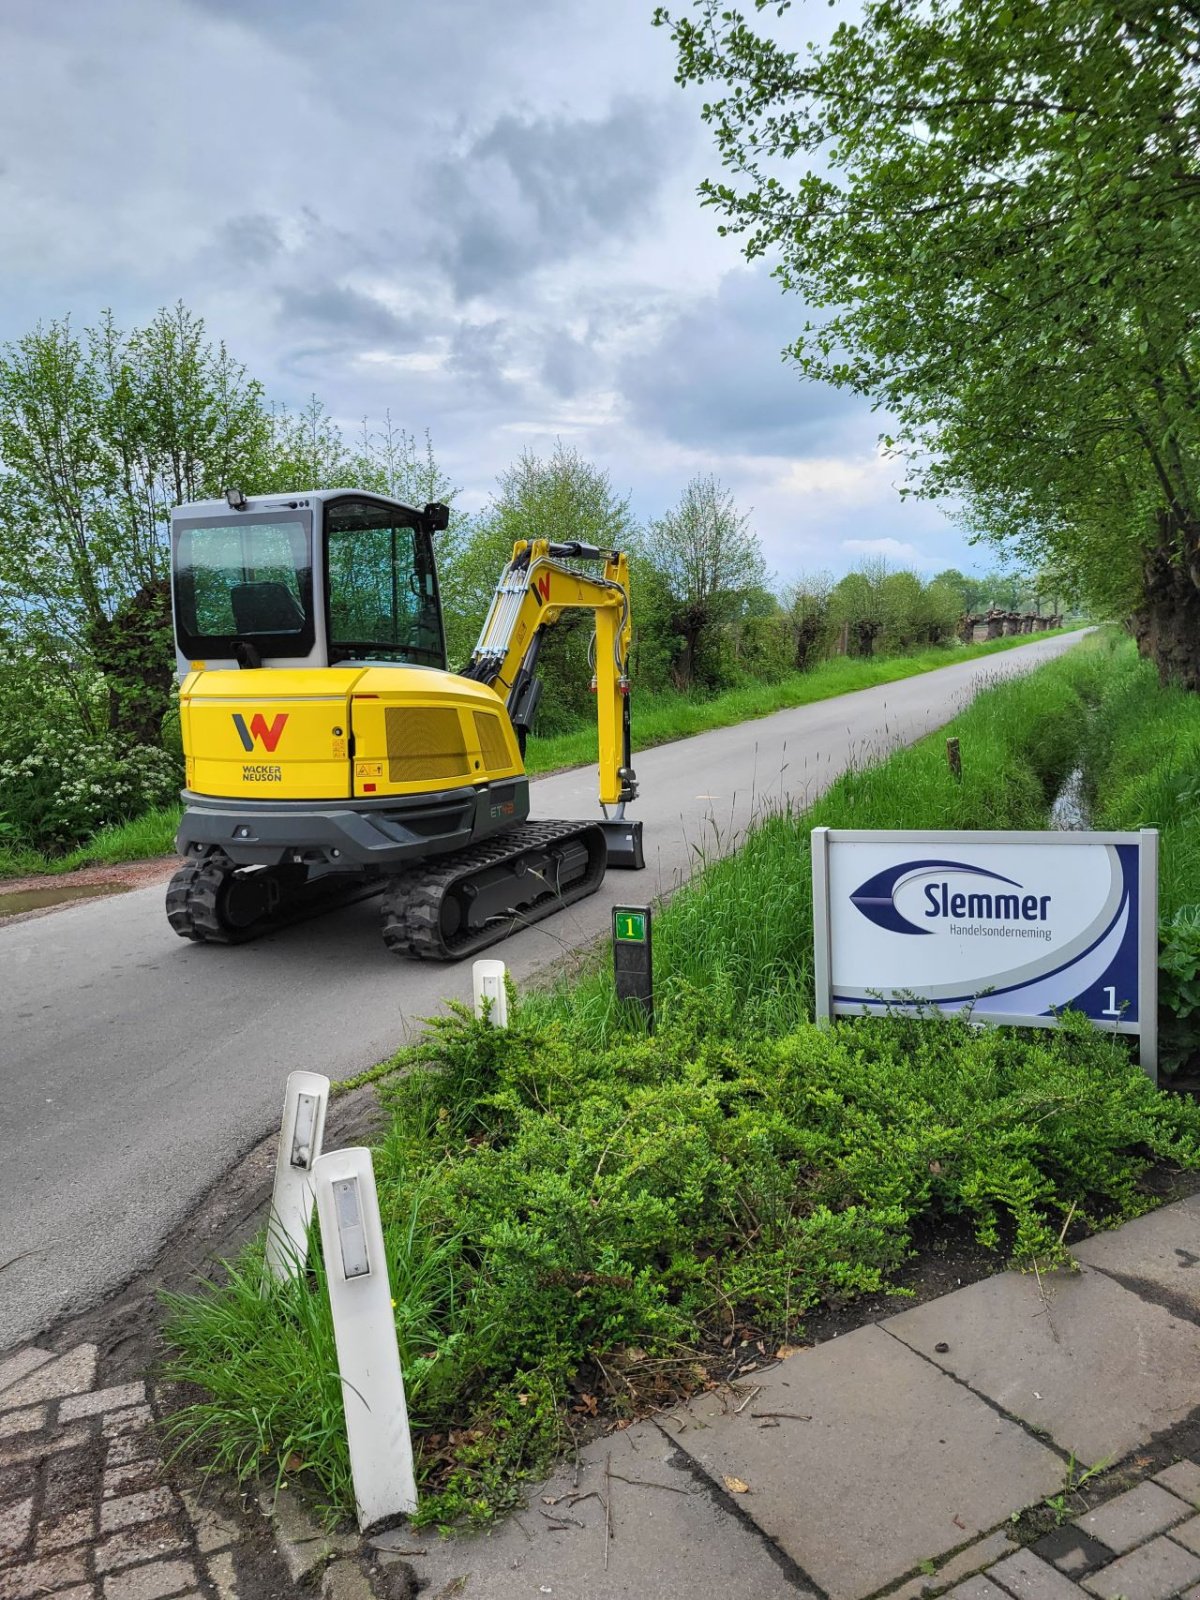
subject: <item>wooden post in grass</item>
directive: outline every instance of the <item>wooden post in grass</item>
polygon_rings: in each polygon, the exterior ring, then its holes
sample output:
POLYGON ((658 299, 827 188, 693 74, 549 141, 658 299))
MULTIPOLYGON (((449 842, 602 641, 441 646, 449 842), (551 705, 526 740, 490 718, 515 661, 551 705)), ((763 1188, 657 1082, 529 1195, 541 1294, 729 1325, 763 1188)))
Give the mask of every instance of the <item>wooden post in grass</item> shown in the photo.
POLYGON ((955 737, 948 737, 946 741, 946 753, 949 769, 954 779, 961 784, 962 778, 962 765, 959 739, 955 737))

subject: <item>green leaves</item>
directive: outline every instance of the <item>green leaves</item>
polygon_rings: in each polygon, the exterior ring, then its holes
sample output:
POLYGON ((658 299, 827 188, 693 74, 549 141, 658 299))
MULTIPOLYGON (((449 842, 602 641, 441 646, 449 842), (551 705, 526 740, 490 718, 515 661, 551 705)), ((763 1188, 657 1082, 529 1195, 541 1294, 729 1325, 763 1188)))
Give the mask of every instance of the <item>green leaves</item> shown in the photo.
MULTIPOLYGON (((795 350, 805 375, 868 392, 898 417, 914 480, 925 493, 959 499, 976 531, 1042 561, 1069 564, 1101 607, 1180 610, 1181 594, 1151 594, 1143 568, 1160 544, 1171 560, 1196 545, 1200 519, 1200 418, 1195 284, 1200 280, 1200 196, 1192 174, 1200 130, 1200 97, 1193 67, 1200 40, 1195 12, 1175 4, 1144 15, 1106 0, 988 0, 970 7, 910 0, 867 0, 860 22, 839 24, 828 43, 793 52, 715 0, 697 0, 690 21, 672 19, 682 79, 721 91, 706 109, 727 177, 703 191, 750 258, 770 254, 808 305, 832 309, 827 327, 806 329, 795 350)), ((1162 650, 1163 671, 1200 686, 1200 646, 1190 665, 1162 650)))

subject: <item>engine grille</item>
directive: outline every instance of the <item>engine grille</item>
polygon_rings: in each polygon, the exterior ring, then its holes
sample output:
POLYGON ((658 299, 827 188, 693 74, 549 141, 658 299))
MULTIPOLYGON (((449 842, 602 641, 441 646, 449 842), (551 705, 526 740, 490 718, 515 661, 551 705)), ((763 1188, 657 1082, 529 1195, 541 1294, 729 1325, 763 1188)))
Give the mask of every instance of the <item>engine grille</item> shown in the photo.
POLYGON ((485 768, 490 772, 508 769, 512 764, 500 717, 496 714, 485 712, 474 712, 475 728, 485 768))
POLYGON ((389 777, 392 784, 470 776, 470 767, 460 719, 455 710, 388 708, 385 714, 389 777))

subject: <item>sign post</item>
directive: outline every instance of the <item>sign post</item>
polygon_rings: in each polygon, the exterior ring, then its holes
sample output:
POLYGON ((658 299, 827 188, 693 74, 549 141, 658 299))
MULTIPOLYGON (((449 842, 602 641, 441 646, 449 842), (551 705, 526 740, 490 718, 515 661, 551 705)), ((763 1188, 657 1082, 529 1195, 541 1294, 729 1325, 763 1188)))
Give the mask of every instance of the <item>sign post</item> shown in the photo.
POLYGON ((281 1283, 304 1271, 313 1203, 312 1166, 321 1153, 330 1082, 324 1075, 294 1070, 287 1079, 271 1209, 267 1229, 264 1292, 270 1279, 281 1283))
POLYGON ((472 966, 474 1005, 474 1013, 477 1019, 482 1020, 486 1009, 491 1025, 505 1029, 508 1025, 506 974, 505 962, 498 960, 476 960, 472 966))
POLYGON ((1023 1026, 1054 1026, 1062 1010, 1082 1012, 1101 1028, 1138 1037, 1141 1066, 1157 1082, 1157 831, 1135 833, 816 830, 812 831, 816 1018, 928 1009, 969 1014, 974 1021, 1023 1026))
POLYGON ((400 1513, 412 1513, 417 1504, 412 1448, 380 1214, 370 1150, 350 1147, 320 1156, 314 1167, 316 1197, 333 1323, 358 1521, 362 1532, 400 1513))
POLYGON ((654 1030, 654 1010, 651 911, 649 905, 613 906, 612 914, 615 988, 618 999, 634 1001, 642 1008, 649 1032, 654 1030))

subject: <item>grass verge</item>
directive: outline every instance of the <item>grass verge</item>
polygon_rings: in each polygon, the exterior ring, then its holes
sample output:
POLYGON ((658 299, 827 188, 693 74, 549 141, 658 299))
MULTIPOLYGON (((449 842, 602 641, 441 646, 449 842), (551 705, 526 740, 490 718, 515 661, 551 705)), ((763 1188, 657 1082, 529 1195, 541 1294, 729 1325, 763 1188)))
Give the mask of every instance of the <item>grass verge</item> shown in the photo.
MULTIPOLYGON (((604 973, 515 1005, 507 1032, 455 1011, 395 1061, 380 1090, 389 1121, 374 1157, 423 1495, 419 1522, 486 1521, 597 1411, 630 1416, 719 1377, 729 1340, 795 1341, 812 1311, 888 1288, 913 1251, 914 1234, 964 1222, 998 1261, 1060 1262, 1068 1222, 1094 1229, 1153 1206, 1144 1178, 1155 1162, 1200 1169, 1200 1109, 1152 1088, 1120 1042, 1076 1020, 1051 1034, 974 1030, 960 1020, 863 1019, 820 1030, 807 1019, 808 831, 815 820, 850 825, 1038 826, 1051 796, 1076 761, 1112 660, 1101 642, 1032 675, 988 690, 955 724, 965 761, 961 786, 947 773, 941 737, 839 781, 812 814, 769 817, 737 856, 711 864, 663 910, 655 935, 665 1002, 654 1038, 617 1013, 604 973)), ((174 1377, 203 1386, 209 1398, 174 1418, 176 1437, 215 1467, 242 1476, 301 1473, 339 1510, 351 1502, 336 1363, 315 1240, 308 1274, 281 1293, 261 1298, 259 1244, 231 1266, 228 1283, 168 1301, 174 1377)))
MULTIPOLYGON (((635 700, 635 747, 643 749, 701 732, 767 716, 775 712, 930 671, 941 667, 1034 642, 1032 637, 1018 636, 975 646, 937 647, 911 655, 863 660, 837 659, 773 684, 757 683, 708 699, 671 694, 635 700)), ((183 807, 171 805, 125 823, 108 826, 70 853, 55 858, 0 836, 0 879, 45 874, 58 875, 84 866, 114 864, 171 853, 183 807)), ((531 776, 597 761, 596 729, 592 727, 529 742, 525 763, 531 776)))
MULTIPOLYGON (((974 645, 939 646, 906 655, 861 659, 840 657, 824 662, 805 673, 794 673, 775 683, 755 683, 709 698, 674 693, 633 699, 633 739, 635 752, 711 730, 765 717, 777 712, 906 678, 1035 642, 1035 636, 1016 636, 974 645)), ((590 726, 547 738, 530 738, 525 763, 531 775, 592 763, 598 759, 596 729, 590 726)), ((1066 629, 1036 635, 1040 639, 1055 637, 1066 629)))

